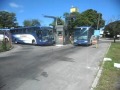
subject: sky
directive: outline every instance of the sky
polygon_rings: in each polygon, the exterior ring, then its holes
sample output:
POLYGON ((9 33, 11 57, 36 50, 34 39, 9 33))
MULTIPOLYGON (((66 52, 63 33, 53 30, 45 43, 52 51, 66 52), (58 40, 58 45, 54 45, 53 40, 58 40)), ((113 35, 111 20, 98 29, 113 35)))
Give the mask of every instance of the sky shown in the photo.
POLYGON ((62 17, 64 20, 63 15, 66 12, 70 13, 70 8, 73 6, 78 8, 80 13, 81 13, 89 9, 91 9, 95 10, 99 13, 102 13, 103 17, 103 18, 106 22, 106 24, 107 24, 112 21, 120 19, 120 0, 0 0, 0 11, 4 11, 3 10, 10 12, 14 12, 16 15, 17 21, 19 25, 23 25, 23 21, 26 20, 36 19, 40 20, 42 26, 47 26, 54 20, 51 18, 45 18, 44 15, 54 16, 58 17, 62 17))

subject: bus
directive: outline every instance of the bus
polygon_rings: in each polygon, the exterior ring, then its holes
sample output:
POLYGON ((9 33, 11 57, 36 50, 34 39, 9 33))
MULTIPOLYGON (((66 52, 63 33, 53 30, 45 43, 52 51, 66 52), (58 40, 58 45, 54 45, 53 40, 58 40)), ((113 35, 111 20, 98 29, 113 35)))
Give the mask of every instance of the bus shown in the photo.
POLYGON ((42 45, 53 45, 55 43, 53 29, 52 27, 45 27, 41 26, 41 27, 34 26, 32 27, 25 27, 10 29, 10 30, 12 37, 12 41, 15 43, 27 44, 42 45))
POLYGON ((94 28, 93 28, 89 26, 82 26, 80 27, 76 27, 74 30, 74 45, 91 45, 92 43, 92 38, 94 34, 94 28))
POLYGON ((0 42, 4 41, 2 40, 9 41, 10 33, 9 34, 9 29, 4 29, 0 28, 0 42))

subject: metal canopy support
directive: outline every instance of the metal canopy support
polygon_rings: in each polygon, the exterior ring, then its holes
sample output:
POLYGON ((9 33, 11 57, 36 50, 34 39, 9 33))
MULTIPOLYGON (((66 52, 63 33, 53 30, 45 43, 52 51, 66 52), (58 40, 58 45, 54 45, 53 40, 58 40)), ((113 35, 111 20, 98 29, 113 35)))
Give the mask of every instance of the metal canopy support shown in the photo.
POLYGON ((57 24, 57 18, 59 18, 54 16, 42 15, 46 18, 50 18, 54 19, 55 24, 53 28, 54 29, 54 33, 55 43, 57 42, 56 38, 57 38, 56 32, 57 34, 56 30, 57 24))
POLYGON ((57 18, 59 17, 52 16, 44 15, 44 17, 49 18, 53 18, 55 22, 55 28, 57 25, 57 18))

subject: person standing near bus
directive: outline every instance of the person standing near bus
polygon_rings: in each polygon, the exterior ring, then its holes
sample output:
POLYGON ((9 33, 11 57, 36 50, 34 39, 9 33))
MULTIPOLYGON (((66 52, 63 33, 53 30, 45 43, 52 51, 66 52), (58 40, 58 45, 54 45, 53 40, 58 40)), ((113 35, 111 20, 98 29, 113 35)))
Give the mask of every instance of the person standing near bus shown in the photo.
POLYGON ((95 45, 96 48, 98 48, 98 38, 95 36, 93 36, 92 41, 92 45, 95 45))

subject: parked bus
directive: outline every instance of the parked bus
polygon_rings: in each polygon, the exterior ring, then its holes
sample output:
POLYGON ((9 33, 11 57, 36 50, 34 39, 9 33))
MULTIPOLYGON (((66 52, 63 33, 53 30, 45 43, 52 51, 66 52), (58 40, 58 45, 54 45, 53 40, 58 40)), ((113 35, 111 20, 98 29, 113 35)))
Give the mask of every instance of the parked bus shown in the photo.
POLYGON ((81 26, 83 27, 76 27, 74 31, 74 45, 91 45, 92 43, 92 37, 94 34, 94 28, 86 26, 81 26))
POLYGON ((10 32, 9 34, 9 29, 0 29, 0 42, 4 40, 7 41, 9 41, 9 36, 10 32))
POLYGON ((12 41, 15 43, 22 43, 27 44, 42 45, 53 45, 55 43, 54 38, 53 28, 49 27, 39 27, 35 26, 33 27, 29 27, 15 28, 10 30, 10 31, 12 35, 12 41))

